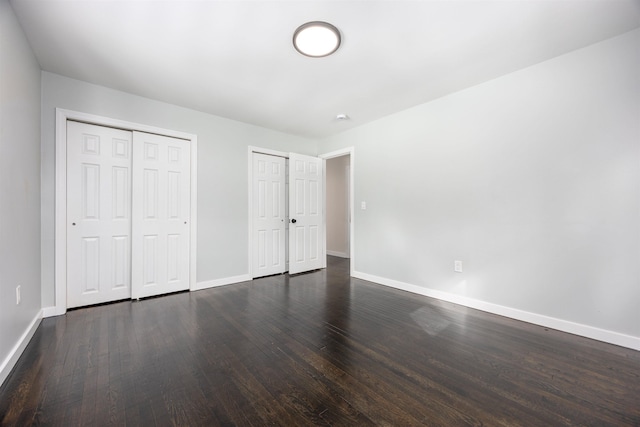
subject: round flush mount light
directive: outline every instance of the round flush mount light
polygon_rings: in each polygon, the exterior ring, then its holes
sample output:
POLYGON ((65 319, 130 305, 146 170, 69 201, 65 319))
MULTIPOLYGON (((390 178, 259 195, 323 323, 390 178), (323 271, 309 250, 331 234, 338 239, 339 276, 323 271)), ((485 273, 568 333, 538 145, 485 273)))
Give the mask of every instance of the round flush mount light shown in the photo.
POLYGON ((332 54, 339 48, 341 41, 340 31, 334 26, 328 23, 320 21, 306 22, 295 30, 293 37, 293 44, 296 50, 305 56, 314 57, 324 57, 332 54))

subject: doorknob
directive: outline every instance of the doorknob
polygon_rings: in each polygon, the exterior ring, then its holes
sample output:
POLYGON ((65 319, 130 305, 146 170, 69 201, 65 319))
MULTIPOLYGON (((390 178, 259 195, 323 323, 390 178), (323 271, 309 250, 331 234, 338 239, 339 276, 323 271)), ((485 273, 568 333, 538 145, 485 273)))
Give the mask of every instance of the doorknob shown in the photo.
POLYGON ((295 223, 298 221, 295 219, 291 219, 291 223, 295 223))

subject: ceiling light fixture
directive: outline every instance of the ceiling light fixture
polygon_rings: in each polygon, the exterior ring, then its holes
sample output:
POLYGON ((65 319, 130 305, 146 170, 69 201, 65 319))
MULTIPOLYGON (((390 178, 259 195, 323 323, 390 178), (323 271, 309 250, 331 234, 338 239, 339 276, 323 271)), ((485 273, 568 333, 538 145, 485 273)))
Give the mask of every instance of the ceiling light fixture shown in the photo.
POLYGON ((314 57, 324 57, 332 54, 339 48, 341 41, 340 31, 334 26, 328 23, 319 21, 312 21, 304 24, 297 28, 293 36, 293 44, 296 50, 305 56, 314 57))

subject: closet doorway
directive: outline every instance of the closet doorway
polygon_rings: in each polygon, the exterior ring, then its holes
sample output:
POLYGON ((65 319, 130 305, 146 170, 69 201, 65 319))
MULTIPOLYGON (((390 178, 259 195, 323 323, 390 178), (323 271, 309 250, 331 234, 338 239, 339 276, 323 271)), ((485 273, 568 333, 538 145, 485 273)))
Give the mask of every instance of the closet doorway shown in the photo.
POLYGON ((124 299, 146 297, 190 289, 195 283, 195 231, 196 181, 195 160, 197 141, 195 135, 185 134, 63 110, 57 110, 56 163, 56 314, 63 314, 66 309, 124 299))
POLYGON ((320 158, 293 153, 283 153, 249 147, 249 204, 250 208, 249 253, 251 277, 255 278, 287 272, 296 274, 326 267, 325 245, 324 184, 324 161, 320 158))

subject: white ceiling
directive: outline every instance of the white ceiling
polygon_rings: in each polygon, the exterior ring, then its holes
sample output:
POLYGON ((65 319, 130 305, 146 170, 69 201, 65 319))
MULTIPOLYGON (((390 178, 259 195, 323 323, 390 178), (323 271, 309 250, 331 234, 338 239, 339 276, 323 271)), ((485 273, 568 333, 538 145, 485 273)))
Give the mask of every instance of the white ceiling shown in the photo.
POLYGON ((308 137, 327 136, 551 58, 640 27, 640 0, 521 0, 355 1, 309 0, 245 1, 57 0, 12 0, 11 2, 43 70, 248 123, 308 137), (330 22, 341 30, 343 45, 334 55, 324 58, 307 58, 294 51, 291 35, 299 25, 315 19, 330 22), (349 114, 351 121, 336 121, 337 113, 349 114))

